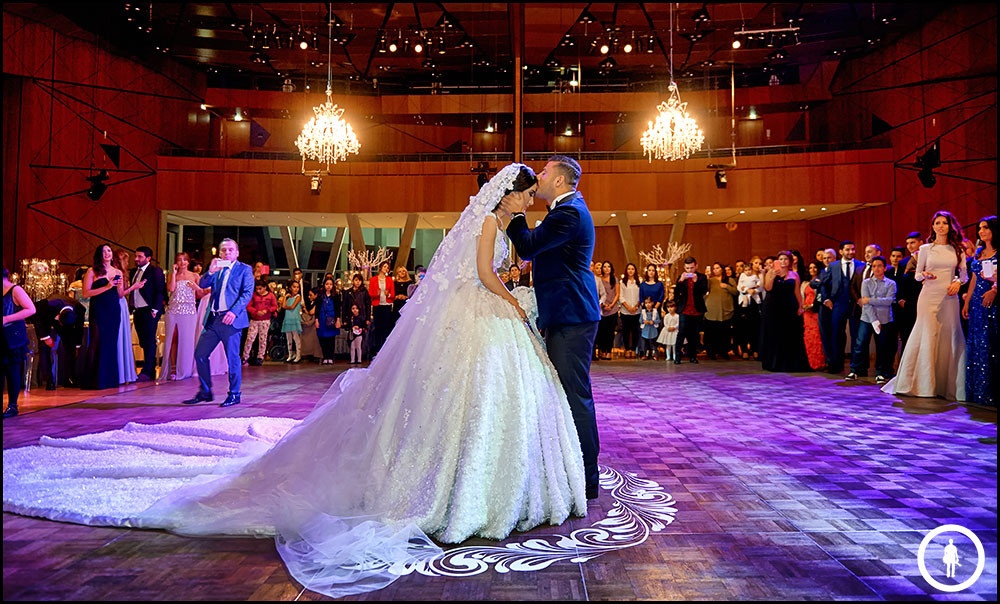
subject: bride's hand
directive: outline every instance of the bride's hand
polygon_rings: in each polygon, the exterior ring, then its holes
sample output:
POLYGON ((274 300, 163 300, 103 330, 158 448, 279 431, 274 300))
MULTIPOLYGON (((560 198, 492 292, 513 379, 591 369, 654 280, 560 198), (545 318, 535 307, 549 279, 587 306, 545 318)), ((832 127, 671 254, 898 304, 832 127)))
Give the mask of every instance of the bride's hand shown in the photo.
POLYGON ((511 302, 522 321, 528 321, 528 316, 525 310, 524 310, 516 300, 511 302))

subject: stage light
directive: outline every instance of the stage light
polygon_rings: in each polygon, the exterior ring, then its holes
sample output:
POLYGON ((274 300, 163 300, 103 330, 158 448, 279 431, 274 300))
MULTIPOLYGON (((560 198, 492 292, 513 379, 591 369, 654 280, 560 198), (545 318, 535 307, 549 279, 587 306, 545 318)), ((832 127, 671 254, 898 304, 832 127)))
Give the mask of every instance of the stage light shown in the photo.
POLYGON ((740 40, 737 39, 732 41, 732 48, 734 49, 738 49, 742 46, 740 40))
POLYGON ((393 53, 397 52, 398 48, 397 43, 393 42, 389 44, 388 49, 389 51, 393 53))
POLYGON ((90 181, 91 185, 87 191, 87 195, 91 200, 96 201, 100 199, 107 189, 107 185, 105 183, 109 178, 106 170, 102 170, 96 175, 87 177, 86 180, 90 181))
POLYGON ((602 54, 606 54, 608 53, 610 49, 608 45, 609 44, 602 44, 600 48, 601 55, 602 54))
POLYGON ((308 42, 306 40, 302 40, 299 45, 300 49, 305 50, 307 50, 309 46, 308 42))
POLYGON ((715 179, 717 188, 722 189, 727 188, 727 176, 724 170, 717 170, 715 173, 715 179))
POLYGON ((422 52, 423 50, 423 45, 419 42, 417 42, 413 47, 414 52, 418 53, 418 54, 422 52))
POLYGON ((627 55, 627 53, 631 53, 633 49, 633 47, 631 43, 626 43, 623 48, 623 50, 627 55))
POLYGON ((200 109, 203 110, 207 110, 207 105, 203 103, 201 104, 200 105, 200 109))

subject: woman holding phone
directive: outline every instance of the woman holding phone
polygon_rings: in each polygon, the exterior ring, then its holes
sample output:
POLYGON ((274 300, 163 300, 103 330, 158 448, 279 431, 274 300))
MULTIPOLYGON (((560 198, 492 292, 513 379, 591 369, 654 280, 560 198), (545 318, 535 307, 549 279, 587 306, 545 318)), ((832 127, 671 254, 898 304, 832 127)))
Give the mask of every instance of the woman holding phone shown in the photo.
POLYGON ((89 324, 89 340, 87 354, 88 382, 83 386, 88 389, 116 388, 119 384, 118 350, 119 342, 119 330, 121 326, 121 309, 119 300, 145 284, 144 280, 138 281, 129 288, 125 289, 122 272, 112 265, 114 254, 112 248, 105 243, 95 249, 92 266, 83 277, 83 296, 90 299, 89 324))

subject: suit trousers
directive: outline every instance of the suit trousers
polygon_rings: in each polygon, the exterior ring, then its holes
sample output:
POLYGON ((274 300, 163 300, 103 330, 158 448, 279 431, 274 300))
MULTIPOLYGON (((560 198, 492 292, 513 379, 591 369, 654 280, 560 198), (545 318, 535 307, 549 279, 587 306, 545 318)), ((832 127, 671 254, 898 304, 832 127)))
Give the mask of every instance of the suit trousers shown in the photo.
POLYGON ((596 489, 599 484, 598 455, 599 451, 599 441, 595 408, 590 379, 591 356, 598 327, 598 321, 579 324, 550 326, 546 329, 545 338, 548 354, 567 396, 582 448, 586 482, 588 489, 596 489))
POLYGON ((133 319, 140 346, 143 351, 143 365, 140 373, 155 380, 156 376, 157 344, 156 339, 157 325, 161 316, 159 312, 154 318, 151 307, 135 308, 133 315, 133 319))
POLYGON ((700 344, 700 336, 703 320, 703 315, 690 315, 680 314, 679 321, 678 334, 676 343, 677 351, 677 358, 680 359, 685 352, 690 359, 695 359, 699 350, 700 344), (686 342, 686 348, 681 347, 686 342))
POLYGON ((856 305, 849 301, 835 301, 831 312, 832 342, 833 346, 831 367, 836 370, 843 370, 845 358, 849 358, 850 348, 856 340, 859 327, 860 319, 856 314, 856 305), (848 328, 850 332, 850 340, 846 334, 848 328))
POLYGON ((56 387, 60 382, 59 362, 60 352, 62 345, 61 338, 53 333, 50 337, 50 342, 54 345, 50 348, 44 341, 39 340, 38 347, 39 360, 38 369, 38 383, 56 387))
POLYGON ((209 395, 212 391, 212 378, 209 357, 221 341, 225 351, 228 368, 229 392, 233 394, 241 394, 241 373, 240 338, 242 330, 222 322, 224 315, 213 316, 209 314, 207 321, 196 346, 195 356, 201 392, 209 395))

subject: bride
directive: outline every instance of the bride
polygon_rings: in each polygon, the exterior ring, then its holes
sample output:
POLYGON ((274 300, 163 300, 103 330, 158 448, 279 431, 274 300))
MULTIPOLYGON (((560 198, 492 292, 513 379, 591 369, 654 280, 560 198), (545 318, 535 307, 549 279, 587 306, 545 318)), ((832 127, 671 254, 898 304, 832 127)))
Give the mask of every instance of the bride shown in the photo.
POLYGON ((431 260, 426 277, 371 367, 342 373, 304 421, 257 417, 180 421, 154 425, 129 424, 120 430, 65 439, 41 437, 39 445, 3 451, 3 511, 83 524, 159 528, 186 535, 218 534, 272 536, 289 572, 307 588, 335 597, 379 589, 398 577, 401 568, 442 553, 430 538, 456 544, 474 536, 503 540, 512 530, 527 530, 545 522, 558 524, 587 512, 581 447, 564 391, 523 306, 531 307, 529 295, 519 300, 502 285, 495 271, 508 252, 500 232, 499 201, 512 190, 533 195, 538 180, 526 165, 508 164, 474 196, 431 260))

